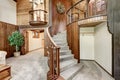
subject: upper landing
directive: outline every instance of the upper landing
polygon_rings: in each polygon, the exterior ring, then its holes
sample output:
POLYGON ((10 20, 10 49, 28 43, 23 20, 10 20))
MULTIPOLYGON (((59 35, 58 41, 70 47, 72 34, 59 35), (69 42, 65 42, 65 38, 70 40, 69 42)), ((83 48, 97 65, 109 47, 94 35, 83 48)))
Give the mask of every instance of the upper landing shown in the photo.
POLYGON ((88 27, 95 26, 103 22, 107 21, 107 13, 106 15, 107 10, 106 6, 107 2, 106 0, 81 0, 72 5, 70 9, 67 11, 67 24, 70 24, 74 22, 78 22, 78 25, 81 27, 88 27))

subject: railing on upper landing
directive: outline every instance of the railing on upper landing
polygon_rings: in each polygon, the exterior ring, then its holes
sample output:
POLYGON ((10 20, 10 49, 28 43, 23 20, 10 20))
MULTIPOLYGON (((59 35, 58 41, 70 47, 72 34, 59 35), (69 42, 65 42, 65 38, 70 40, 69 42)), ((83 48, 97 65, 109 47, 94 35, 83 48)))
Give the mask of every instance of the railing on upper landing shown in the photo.
MULTIPOLYGON (((79 1, 72 6, 71 7, 67 12, 66 15, 67 13, 67 24, 69 24, 76 21, 80 21, 87 19, 87 21, 88 23, 92 21, 94 22, 95 21, 100 20, 104 19, 102 20, 108 19, 105 17, 106 15, 107 6, 106 8, 107 4, 107 0, 81 0, 79 1)), ((84 23, 86 21, 82 22, 84 23)))
POLYGON ((33 10, 29 11, 30 17, 29 19, 31 20, 29 20, 30 22, 29 21, 30 25, 34 26, 45 25, 46 25, 48 21, 47 20, 48 14, 47 16, 47 11, 40 9, 36 9, 38 10, 33 10))
POLYGON ((79 44, 80 44, 79 40, 80 42, 79 38, 80 40, 79 35, 79 31, 80 27, 89 27, 97 25, 107 20, 106 11, 106 5, 107 1, 105 0, 81 0, 72 5, 68 11, 66 12, 67 16, 67 39, 69 47, 72 51, 72 52, 74 55, 74 56, 78 61, 79 63, 80 61, 80 47, 79 44))
POLYGON ((60 75, 60 56, 59 53, 60 55, 59 49, 60 51, 60 47, 57 45, 55 45, 57 44, 53 41, 52 36, 50 33, 51 27, 48 27, 45 32, 45 47, 46 45, 45 50, 48 57, 48 61, 49 71, 47 75, 48 80, 56 80, 60 75))

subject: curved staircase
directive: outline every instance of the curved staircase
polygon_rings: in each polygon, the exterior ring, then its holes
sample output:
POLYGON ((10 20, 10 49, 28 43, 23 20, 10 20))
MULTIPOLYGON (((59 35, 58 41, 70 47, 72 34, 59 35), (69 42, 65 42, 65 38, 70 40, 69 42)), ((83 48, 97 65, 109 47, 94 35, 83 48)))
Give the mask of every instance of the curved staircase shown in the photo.
POLYGON ((56 44, 60 47, 60 76, 64 78, 66 80, 72 80, 76 74, 80 71, 83 66, 83 64, 81 63, 78 64, 76 59, 74 59, 74 56, 69 48, 68 44, 67 43, 66 31, 59 33, 56 35, 54 35, 52 39, 53 39, 56 44))

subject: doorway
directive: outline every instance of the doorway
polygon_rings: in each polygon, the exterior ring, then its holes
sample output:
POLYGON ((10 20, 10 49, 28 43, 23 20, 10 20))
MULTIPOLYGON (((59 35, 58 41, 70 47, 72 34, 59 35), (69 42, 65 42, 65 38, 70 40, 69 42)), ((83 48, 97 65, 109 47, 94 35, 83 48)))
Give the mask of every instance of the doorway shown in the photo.
POLYGON ((44 29, 30 29, 28 30, 23 30, 22 32, 24 36, 24 41, 25 39, 24 43, 25 42, 22 48, 22 54, 27 54, 29 52, 40 49, 44 48, 44 29))

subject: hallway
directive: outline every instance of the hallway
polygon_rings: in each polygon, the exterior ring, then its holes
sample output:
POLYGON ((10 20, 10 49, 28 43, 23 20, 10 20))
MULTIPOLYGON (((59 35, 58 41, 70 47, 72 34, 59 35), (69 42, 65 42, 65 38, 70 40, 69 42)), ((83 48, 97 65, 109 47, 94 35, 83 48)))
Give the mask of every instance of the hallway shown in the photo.
POLYGON ((12 76, 11 80, 48 80, 46 79, 47 75, 46 75, 48 70, 47 63, 47 59, 48 58, 44 57, 44 52, 43 52, 44 50, 42 49, 41 49, 34 51, 30 52, 27 54, 19 57, 15 57, 9 58, 7 60, 7 64, 10 65, 11 65, 11 72, 12 76))

